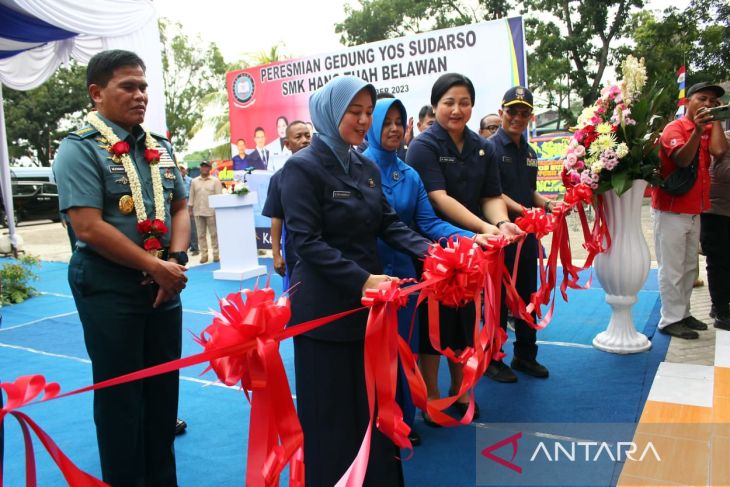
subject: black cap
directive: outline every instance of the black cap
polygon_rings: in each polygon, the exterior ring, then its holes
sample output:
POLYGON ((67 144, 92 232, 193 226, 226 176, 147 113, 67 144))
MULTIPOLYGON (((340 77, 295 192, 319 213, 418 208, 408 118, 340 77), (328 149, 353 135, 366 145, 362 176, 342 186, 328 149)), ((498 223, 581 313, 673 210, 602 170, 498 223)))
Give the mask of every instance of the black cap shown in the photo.
POLYGON ((518 104, 523 104, 532 109, 533 107, 533 96, 529 89, 521 86, 515 86, 507 91, 503 96, 502 105, 503 107, 518 104))
POLYGON ((209 161, 202 161, 200 164, 200 166, 203 166, 212 167, 211 162, 209 161))
POLYGON ((707 82, 700 82, 691 86, 688 90, 686 94, 687 98, 700 91, 710 90, 714 92, 718 98, 722 97, 725 93, 725 90, 721 86, 707 82))

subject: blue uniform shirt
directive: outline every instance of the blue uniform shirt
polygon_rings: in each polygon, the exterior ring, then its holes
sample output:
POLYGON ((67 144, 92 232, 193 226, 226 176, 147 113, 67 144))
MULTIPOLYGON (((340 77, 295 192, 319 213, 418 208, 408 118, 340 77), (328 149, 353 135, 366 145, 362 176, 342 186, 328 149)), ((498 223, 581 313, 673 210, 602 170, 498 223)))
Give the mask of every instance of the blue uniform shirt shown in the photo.
MULTIPOLYGON (((69 134, 61 143, 54 163, 56 180, 58 186, 60 210, 65 213, 69 208, 80 207, 96 208, 102 210, 102 219, 116 228, 141 247, 144 236, 136 231, 137 220, 135 210, 126 215, 119 210, 119 200, 126 195, 131 195, 129 180, 122 165, 113 162, 107 149, 101 147, 100 133, 89 125, 69 134)), ((145 136, 140 126, 136 126, 131 134, 98 114, 100 118, 111 128, 120 140, 128 142, 130 146, 130 156, 139 176, 145 208, 148 218, 155 218, 154 197, 150 170, 160 170, 165 206, 165 224, 171 229, 170 207, 172 201, 185 199, 185 186, 172 154, 172 149, 168 141, 160 135, 152 134, 162 151, 160 163, 152 167, 144 158, 145 136)), ((162 246, 169 246, 171 230, 161 238, 162 246)), ((78 240, 77 248, 87 247, 84 242, 78 240)))
POLYGON ((491 145, 468 128, 465 129, 463 150, 459 152, 446 130, 436 122, 411 142, 406 155, 406 162, 418 171, 427 192, 445 190, 447 194, 458 201, 470 211, 481 218, 484 218, 481 207, 481 199, 489 197, 498 197, 502 194, 498 168, 491 156, 491 145))
MULTIPOLYGON (((262 211, 262 215, 270 218, 277 218, 284 220, 285 216, 281 200, 281 191, 280 186, 281 170, 278 170, 270 179, 268 188, 267 197, 262 211)), ((293 249, 293 244, 286 231, 286 227, 284 221, 282 223, 283 257, 286 264, 286 272, 284 289, 288 289, 288 279, 286 279, 291 273, 297 260, 296 255, 293 249)))
POLYGON ((526 208, 534 207, 534 193, 536 189, 538 166, 538 160, 537 155, 533 148, 529 146, 524 137, 521 137, 519 145, 514 143, 507 133, 500 127, 496 133, 488 139, 488 143, 492 148, 492 157, 498 166, 503 193, 526 208))

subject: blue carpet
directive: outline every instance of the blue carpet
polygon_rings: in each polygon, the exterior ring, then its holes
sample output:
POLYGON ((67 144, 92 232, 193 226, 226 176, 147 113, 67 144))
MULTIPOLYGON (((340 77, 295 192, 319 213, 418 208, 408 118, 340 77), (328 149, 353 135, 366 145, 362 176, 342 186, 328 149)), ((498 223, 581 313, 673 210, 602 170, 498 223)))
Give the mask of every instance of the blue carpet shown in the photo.
MULTIPOLYGON (((637 327, 652 337, 653 349, 641 354, 622 356, 604 353, 589 347, 594 335, 605 328, 610 312, 596 278, 590 291, 569 290, 569 304, 558 300, 554 321, 537 335, 541 342, 539 358, 552 372, 549 380, 540 380, 521 375, 518 384, 499 384, 484 379, 476 386, 475 395, 483 414, 478 424, 463 427, 434 429, 426 427, 418 415, 416 427, 424 442, 404 464, 407 486, 475 486, 475 452, 485 447, 477 442, 477 429, 499 424, 508 429, 511 423, 630 423, 637 422, 659 362, 663 360, 668 344, 667 337, 654 333, 659 314, 656 274, 653 270, 633 312, 637 327)), ((66 280, 66 264, 43 262, 36 288, 43 293, 21 304, 2 308, 3 321, 0 330, 0 370, 5 380, 32 373, 44 374, 48 380, 59 382, 66 391, 91 383, 91 373, 80 324, 66 280)), ((180 416, 190 424, 187 432, 176 440, 179 485, 244 485, 249 406, 240 390, 209 384, 216 379, 210 371, 201 377, 205 364, 181 370, 180 416)), ((84 395, 29 407, 25 410, 44 428, 79 467, 95 475, 100 475, 92 416, 92 394, 84 395)), ((183 293, 184 313, 183 355, 191 355, 202 350, 192 339, 211 322, 210 309, 217 309, 217 298, 244 288, 253 288, 255 280, 240 282, 212 280, 212 272, 219 264, 210 264, 189 269, 189 284, 183 293)), ((22 436, 14 421, 6 421, 5 483, 10 486, 23 485, 22 436)), ((63 485, 63 480, 40 444, 36 443, 40 485, 63 485)), ((293 391, 293 354, 291 340, 281 344, 281 352, 293 391)), ((271 271, 271 259, 262 259, 272 273, 270 286, 280 293, 282 279, 271 271)), ((443 363, 440 378, 443 392, 448 386, 447 367, 443 363)), ((505 349, 511 356, 511 344, 505 349)))

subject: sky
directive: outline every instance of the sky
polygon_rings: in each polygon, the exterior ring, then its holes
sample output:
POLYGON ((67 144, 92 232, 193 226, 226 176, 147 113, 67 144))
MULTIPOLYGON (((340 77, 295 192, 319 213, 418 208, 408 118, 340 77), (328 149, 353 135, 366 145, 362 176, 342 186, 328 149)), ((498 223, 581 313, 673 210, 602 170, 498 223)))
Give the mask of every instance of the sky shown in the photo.
MULTIPOLYGON (((198 37, 205 42, 217 43, 227 63, 250 58, 253 54, 265 51, 278 44, 280 52, 287 57, 301 57, 341 50, 340 35, 335 33, 335 24, 345 19, 344 6, 348 4, 356 8, 360 3, 356 0, 266 0, 260 3, 247 0, 207 0, 201 3, 183 0, 153 0, 158 15, 180 23, 187 36, 198 37), (246 9, 251 5, 255 7, 246 9)), ((205 127, 191 140, 187 149, 179 155, 212 147, 215 143, 212 139, 212 129, 205 127)), ((690 0, 647 0, 645 8, 661 11, 670 6, 685 8, 690 0)))

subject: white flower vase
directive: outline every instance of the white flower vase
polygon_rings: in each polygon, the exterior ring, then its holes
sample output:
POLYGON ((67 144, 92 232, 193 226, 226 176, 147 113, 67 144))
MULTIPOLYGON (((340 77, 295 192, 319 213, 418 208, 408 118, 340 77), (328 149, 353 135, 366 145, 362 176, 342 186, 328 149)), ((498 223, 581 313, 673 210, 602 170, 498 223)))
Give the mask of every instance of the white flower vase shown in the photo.
POLYGON ((613 308, 607 329, 596 336, 593 341, 594 347, 607 352, 622 354, 642 352, 651 348, 651 343, 644 334, 637 332, 631 311, 637 300, 637 295, 647 279, 650 266, 650 253, 641 226, 641 208, 647 182, 642 180, 634 180, 632 188, 619 197, 614 191, 604 193, 604 206, 611 239, 611 246, 608 251, 597 256, 594 265, 597 276, 606 294, 606 302, 613 308))

